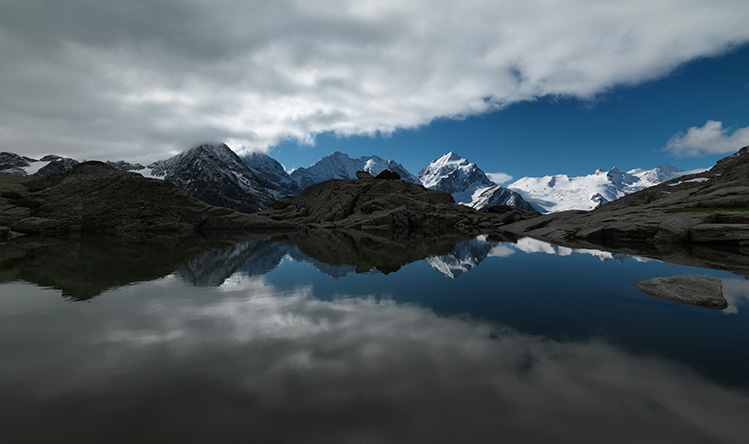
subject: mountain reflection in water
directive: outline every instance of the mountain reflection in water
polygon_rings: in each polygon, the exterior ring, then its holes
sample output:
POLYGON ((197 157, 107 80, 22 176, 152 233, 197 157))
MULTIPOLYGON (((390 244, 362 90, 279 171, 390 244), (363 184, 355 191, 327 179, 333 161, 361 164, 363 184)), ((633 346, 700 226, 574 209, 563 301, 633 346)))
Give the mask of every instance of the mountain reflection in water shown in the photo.
POLYGON ((749 283, 726 272, 668 266, 653 260, 595 250, 554 246, 531 239, 469 238, 389 238, 346 232, 317 232, 313 237, 293 234, 258 240, 196 239, 166 245, 138 245, 79 239, 0 251, 0 423, 4 442, 197 442, 256 441, 321 443, 340 442, 615 442, 743 443, 749 434, 749 357, 745 356, 749 339, 749 283), (730 308, 719 313, 659 300, 638 293, 631 285, 646 276, 687 271, 721 277, 730 308), (69 303, 58 294, 74 300, 89 298, 90 304, 69 303))

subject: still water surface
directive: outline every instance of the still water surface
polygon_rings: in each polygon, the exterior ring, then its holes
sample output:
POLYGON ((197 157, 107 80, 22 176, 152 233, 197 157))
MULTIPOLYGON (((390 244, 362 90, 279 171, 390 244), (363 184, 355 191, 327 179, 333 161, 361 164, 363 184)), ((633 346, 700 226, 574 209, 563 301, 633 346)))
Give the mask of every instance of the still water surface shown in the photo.
POLYGON ((111 243, 104 246, 101 239, 22 249, 0 258, 0 424, 2 442, 303 442, 307 443, 490 442, 560 442, 749 443, 749 282, 739 275, 590 250, 573 250, 525 238, 511 244, 481 238, 407 247, 425 259, 417 260, 395 247, 351 248, 345 259, 331 260, 329 240, 311 246, 267 239, 230 245, 159 247, 111 243), (642 279, 682 274, 722 278, 729 308, 720 312, 652 298, 633 288, 642 279))

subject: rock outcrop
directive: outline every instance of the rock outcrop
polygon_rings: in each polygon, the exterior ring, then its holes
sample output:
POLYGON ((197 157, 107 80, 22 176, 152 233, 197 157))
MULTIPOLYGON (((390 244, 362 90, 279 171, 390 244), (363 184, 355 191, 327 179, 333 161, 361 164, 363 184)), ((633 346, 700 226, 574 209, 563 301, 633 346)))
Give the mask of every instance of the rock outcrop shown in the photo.
POLYGON ((672 301, 694 305, 710 309, 724 309, 728 307, 728 303, 723 294, 722 287, 722 283, 720 279, 709 277, 687 276, 672 276, 655 278, 640 282, 635 287, 639 290, 652 296, 672 301))
MULTIPOLYGON (((305 189, 296 197, 289 197, 278 200, 267 210, 257 215, 273 220, 297 224, 301 227, 332 228, 349 228, 365 230, 425 230, 436 233, 454 230, 465 232, 491 231, 503 223, 497 215, 489 213, 480 213, 469 207, 455 204, 451 195, 446 192, 428 189, 423 186, 400 180, 331 180, 313 185, 305 189)), ((527 213, 518 212, 522 218, 527 213)))
POLYGON ((383 170, 383 171, 376 175, 374 179, 385 180, 401 180, 401 176, 397 173, 389 170, 383 170))

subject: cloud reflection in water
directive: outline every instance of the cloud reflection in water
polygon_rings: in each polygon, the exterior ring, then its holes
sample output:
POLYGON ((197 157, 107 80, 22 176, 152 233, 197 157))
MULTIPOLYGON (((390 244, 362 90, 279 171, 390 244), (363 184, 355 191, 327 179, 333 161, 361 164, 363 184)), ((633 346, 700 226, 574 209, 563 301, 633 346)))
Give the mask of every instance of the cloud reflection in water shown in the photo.
MULTIPOLYGON (((553 341, 462 317, 442 317, 425 308, 378 298, 340 298, 330 301, 316 299, 311 285, 283 293, 259 277, 231 276, 218 290, 194 288, 197 298, 177 279, 121 289, 116 297, 85 310, 68 310, 48 327, 64 328, 65 340, 61 344, 54 335, 38 334, 33 340, 46 361, 57 365, 35 367, 35 374, 22 376, 24 359, 38 359, 8 345, 10 338, 0 337, 0 349, 7 351, 0 365, 0 374, 15 376, 16 385, 0 389, 9 394, 0 404, 13 433, 24 432, 37 439, 65 431, 67 437, 96 432, 109 442, 129 439, 179 439, 185 441, 239 438, 291 442, 550 442, 739 442, 749 434, 749 395, 721 387, 677 364, 651 356, 632 355, 603 340, 576 342, 553 341), (47 427, 24 430, 21 418, 30 415, 47 427), (183 298, 154 298, 153 292, 186 292, 183 298), (220 424, 203 431, 202 423, 220 424)), ((43 313, 0 319, 4 323, 25 322, 26 326, 50 321, 43 313)))

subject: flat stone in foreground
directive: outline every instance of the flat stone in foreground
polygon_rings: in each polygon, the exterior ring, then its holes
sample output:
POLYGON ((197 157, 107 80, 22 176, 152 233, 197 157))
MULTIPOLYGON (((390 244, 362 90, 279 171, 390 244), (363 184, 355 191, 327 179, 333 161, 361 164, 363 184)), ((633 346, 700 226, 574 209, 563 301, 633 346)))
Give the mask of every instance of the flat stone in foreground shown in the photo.
POLYGON ((725 309, 729 305, 723 295, 721 279, 708 277, 686 276, 672 276, 655 278, 640 282, 634 287, 647 294, 652 296, 677 302, 689 304, 711 309, 725 309))

